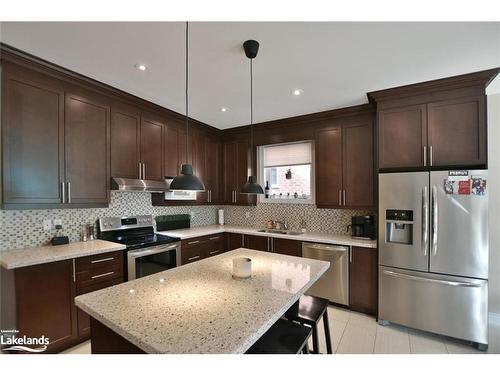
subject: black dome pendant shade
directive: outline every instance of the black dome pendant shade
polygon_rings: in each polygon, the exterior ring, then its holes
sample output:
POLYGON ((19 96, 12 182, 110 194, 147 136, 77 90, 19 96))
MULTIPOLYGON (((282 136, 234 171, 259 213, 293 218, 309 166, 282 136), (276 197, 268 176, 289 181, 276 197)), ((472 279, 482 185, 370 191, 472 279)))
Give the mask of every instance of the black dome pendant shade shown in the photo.
MULTIPOLYGON (((259 43, 254 40, 246 40, 243 45, 246 57, 250 59, 250 113, 251 117, 250 130, 250 141, 251 159, 251 163, 253 163, 253 64, 253 60, 257 55, 259 47, 259 43)), ((241 190, 241 194, 265 194, 260 184, 257 183, 256 176, 252 175, 252 168, 250 168, 250 176, 248 176, 248 182, 244 184, 241 190)))
POLYGON ((188 122, 189 118, 188 113, 188 30, 188 22, 186 22, 186 43, 185 80, 186 89, 185 89, 186 125, 186 164, 182 164, 181 169, 181 174, 175 177, 170 184, 170 190, 187 191, 191 191, 200 192, 205 191, 205 187, 202 181, 198 177, 193 174, 193 169, 192 165, 188 163, 188 150, 189 136, 188 129, 189 131, 188 122))

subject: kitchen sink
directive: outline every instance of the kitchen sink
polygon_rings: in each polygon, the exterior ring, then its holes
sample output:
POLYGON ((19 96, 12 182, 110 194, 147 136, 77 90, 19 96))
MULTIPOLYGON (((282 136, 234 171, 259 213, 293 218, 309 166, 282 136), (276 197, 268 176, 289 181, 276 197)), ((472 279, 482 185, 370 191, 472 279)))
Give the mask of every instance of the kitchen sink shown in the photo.
POLYGON ((303 233, 301 232, 288 230, 272 229, 260 229, 262 230, 258 230, 258 232, 271 233, 289 235, 300 235, 303 233))

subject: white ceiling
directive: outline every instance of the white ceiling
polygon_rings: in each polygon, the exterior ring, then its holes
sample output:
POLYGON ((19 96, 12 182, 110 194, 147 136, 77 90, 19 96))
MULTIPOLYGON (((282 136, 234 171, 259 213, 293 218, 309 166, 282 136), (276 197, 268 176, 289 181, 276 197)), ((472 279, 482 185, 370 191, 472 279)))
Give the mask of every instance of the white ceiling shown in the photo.
MULTIPOLYGON (((241 43, 252 38, 262 43, 259 54, 254 62, 254 123, 366 103, 366 92, 481 70, 500 66, 500 23, 315 23, 309 22, 235 23, 190 23, 190 116, 220 129, 249 124, 249 63, 244 54, 241 43), (303 95, 297 97, 290 95, 294 88, 304 89, 303 95), (220 107, 227 107, 229 111, 222 113, 220 107)), ((141 22, 65 23, 4 23, 0 25, 0 37, 3 42, 178 112, 184 113, 184 24, 176 22, 146 23, 141 22), (137 63, 144 63, 150 68, 145 72, 140 72, 133 67, 137 63)))

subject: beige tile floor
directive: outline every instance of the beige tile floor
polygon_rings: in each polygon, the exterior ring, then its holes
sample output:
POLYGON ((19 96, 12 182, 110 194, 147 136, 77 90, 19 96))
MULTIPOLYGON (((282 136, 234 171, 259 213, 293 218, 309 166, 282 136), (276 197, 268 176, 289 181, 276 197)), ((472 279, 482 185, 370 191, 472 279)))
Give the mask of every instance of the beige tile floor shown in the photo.
MULTIPOLYGON (((460 341, 393 325, 381 326, 370 316, 335 307, 329 307, 328 311, 333 349, 335 353, 351 353, 363 354, 367 353, 386 354, 480 354, 484 353, 460 341)), ((500 353, 500 325, 489 324, 489 346, 488 353, 500 353)), ((90 354, 90 340, 69 349, 62 353, 69 354, 90 354)), ((322 321, 320 322, 319 343, 321 352, 326 352, 326 348, 322 321)), ((309 342, 310 348, 312 348, 312 342, 309 342)))

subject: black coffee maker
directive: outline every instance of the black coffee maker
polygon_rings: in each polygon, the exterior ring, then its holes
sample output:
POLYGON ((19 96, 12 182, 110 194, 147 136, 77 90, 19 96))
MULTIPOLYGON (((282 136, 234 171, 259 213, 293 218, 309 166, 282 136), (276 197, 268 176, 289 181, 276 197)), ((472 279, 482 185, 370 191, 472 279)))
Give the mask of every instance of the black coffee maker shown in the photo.
POLYGON ((375 232, 376 232, 375 220, 373 215, 367 215, 365 216, 352 216, 351 224, 347 226, 347 230, 351 229, 351 237, 359 239, 366 239, 368 240, 376 238, 375 232))

